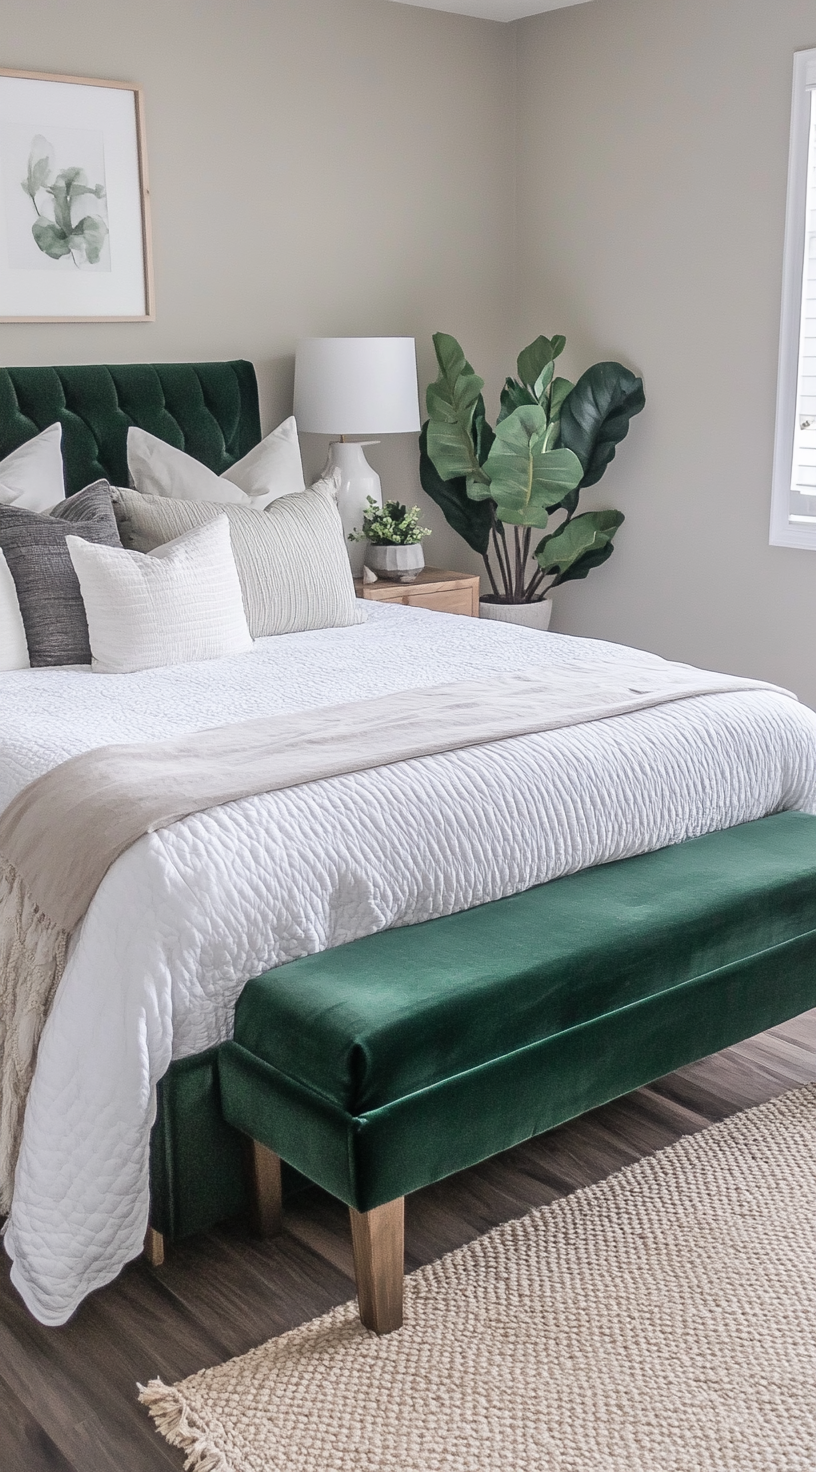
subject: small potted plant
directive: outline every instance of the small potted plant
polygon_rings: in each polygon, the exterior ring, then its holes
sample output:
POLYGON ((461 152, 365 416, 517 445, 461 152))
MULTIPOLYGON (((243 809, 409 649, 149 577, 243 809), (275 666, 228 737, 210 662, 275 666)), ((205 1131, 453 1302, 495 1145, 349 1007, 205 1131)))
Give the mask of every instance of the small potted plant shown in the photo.
POLYGON ((427 389, 428 420, 420 437, 420 477, 424 490, 440 507, 451 525, 484 560, 492 591, 481 599, 482 616, 545 629, 549 623, 552 590, 563 582, 584 578, 612 555, 614 535, 625 517, 612 508, 577 512, 580 493, 598 483, 628 430, 630 420, 645 404, 642 380, 616 362, 601 362, 588 369, 575 384, 555 374, 555 363, 565 346, 564 336, 539 337, 518 355, 518 377, 506 379, 495 429, 487 422, 482 379, 475 374, 456 338, 440 333, 433 336, 440 376, 427 389), (547 533, 533 545, 533 528, 547 533))
POLYGON ((361 530, 352 531, 348 539, 352 541, 369 541, 364 565, 378 577, 401 582, 413 582, 424 566, 424 554, 420 541, 431 532, 419 524, 420 509, 416 506, 409 508, 395 501, 387 501, 382 507, 369 495, 361 530))

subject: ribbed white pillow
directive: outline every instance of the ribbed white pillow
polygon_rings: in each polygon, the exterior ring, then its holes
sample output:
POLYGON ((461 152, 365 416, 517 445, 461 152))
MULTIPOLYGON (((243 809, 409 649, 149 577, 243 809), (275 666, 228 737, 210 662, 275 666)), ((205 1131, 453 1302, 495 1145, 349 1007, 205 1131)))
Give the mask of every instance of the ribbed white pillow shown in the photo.
POLYGON ((193 457, 134 425, 129 428, 127 439, 128 466, 134 488, 144 494, 184 500, 246 505, 262 510, 274 500, 304 490, 304 480, 296 422, 291 416, 268 435, 244 457, 219 476, 193 457))
POLYGON ((153 497, 115 487, 113 501, 123 545, 147 553, 194 527, 207 524, 219 514, 228 520, 250 633, 256 638, 309 630, 350 626, 364 621, 366 615, 357 601, 339 513, 334 497, 335 479, 322 481, 297 495, 280 498, 264 511, 242 506, 217 507, 211 503, 153 497))
POLYGON ((249 650, 252 646, 226 516, 221 515, 147 554, 92 544, 81 538, 69 536, 65 539, 79 581, 88 623, 93 669, 101 673, 125 673, 147 668, 220 658, 249 650))
POLYGON ((15 583, 2 551, 0 551, 0 672, 26 668, 30 665, 29 652, 15 583))

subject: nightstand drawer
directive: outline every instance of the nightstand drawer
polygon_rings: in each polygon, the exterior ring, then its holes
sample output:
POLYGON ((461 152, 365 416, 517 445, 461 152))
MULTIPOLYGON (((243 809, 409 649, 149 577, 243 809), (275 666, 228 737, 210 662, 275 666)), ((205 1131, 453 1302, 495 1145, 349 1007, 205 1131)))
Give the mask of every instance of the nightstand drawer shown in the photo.
POLYGON ((409 606, 415 606, 446 613, 473 616, 473 596, 469 588, 431 593, 407 593, 400 601, 409 606))
POLYGON ((355 579, 356 596, 369 600, 394 603, 453 614, 478 617, 480 584, 478 575, 459 573, 452 571, 426 567, 411 584, 401 584, 382 579, 370 585, 355 579))

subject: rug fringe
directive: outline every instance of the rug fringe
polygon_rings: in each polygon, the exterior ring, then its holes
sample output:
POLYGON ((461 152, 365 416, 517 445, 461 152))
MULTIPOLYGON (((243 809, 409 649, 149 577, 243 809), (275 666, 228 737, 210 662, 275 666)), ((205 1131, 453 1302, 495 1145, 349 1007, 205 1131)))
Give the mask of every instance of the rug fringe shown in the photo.
POLYGON ((220 1449, 215 1446, 209 1436, 207 1427, 193 1410, 179 1389, 166 1386, 161 1380, 150 1380, 146 1387, 139 1385, 139 1400, 148 1410, 155 1423, 157 1431, 172 1445, 177 1447, 188 1454, 184 1464, 185 1472, 235 1472, 220 1449))

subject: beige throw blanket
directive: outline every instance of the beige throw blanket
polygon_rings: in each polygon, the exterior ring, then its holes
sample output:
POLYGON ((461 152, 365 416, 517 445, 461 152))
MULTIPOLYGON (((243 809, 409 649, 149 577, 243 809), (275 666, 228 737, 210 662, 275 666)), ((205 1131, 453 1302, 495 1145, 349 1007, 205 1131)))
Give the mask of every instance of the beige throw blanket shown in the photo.
POLYGON ((200 811, 259 794, 443 752, 625 714, 670 701, 732 691, 775 687, 654 659, 623 664, 588 662, 398 693, 373 700, 253 720, 159 743, 102 747, 66 761, 25 788, 0 817, 0 1209, 8 1210, 25 1104, 40 1035, 63 970, 69 937, 85 914, 108 868, 137 839, 200 811))

